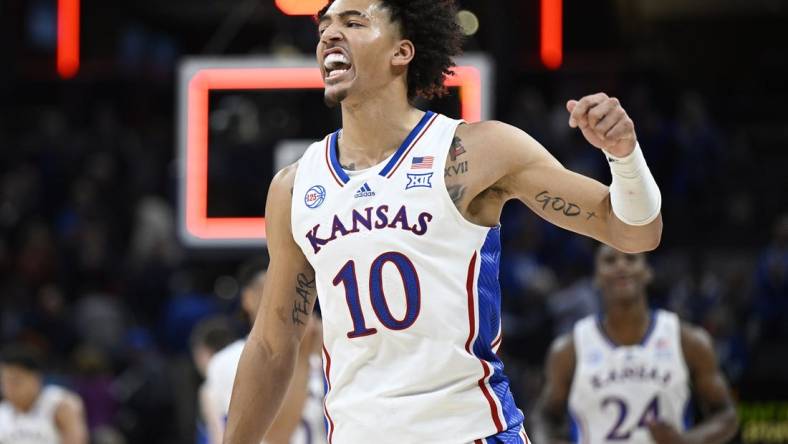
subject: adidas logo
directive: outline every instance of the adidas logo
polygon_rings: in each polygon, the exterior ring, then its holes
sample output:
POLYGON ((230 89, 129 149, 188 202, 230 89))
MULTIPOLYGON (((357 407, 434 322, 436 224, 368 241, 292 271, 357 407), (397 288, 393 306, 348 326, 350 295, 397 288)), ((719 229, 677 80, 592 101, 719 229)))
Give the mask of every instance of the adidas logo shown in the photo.
POLYGON ((358 189, 354 196, 355 198, 368 197, 375 196, 375 194, 367 183, 365 182, 363 186, 358 189))

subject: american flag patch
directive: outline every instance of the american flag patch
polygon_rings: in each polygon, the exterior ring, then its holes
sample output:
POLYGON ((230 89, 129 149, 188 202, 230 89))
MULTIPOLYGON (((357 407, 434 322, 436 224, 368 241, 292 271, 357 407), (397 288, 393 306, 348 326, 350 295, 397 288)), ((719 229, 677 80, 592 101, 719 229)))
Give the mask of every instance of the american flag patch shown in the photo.
POLYGON ((412 157, 412 164, 411 169, 431 169, 433 166, 434 156, 426 156, 422 157, 412 157))

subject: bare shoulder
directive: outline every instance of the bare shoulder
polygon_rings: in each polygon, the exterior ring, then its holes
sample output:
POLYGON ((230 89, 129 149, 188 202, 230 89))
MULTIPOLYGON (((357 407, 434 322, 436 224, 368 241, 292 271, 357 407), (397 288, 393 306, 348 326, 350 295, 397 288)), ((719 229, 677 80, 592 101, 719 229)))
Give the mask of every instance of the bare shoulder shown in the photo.
POLYGON ((77 415, 77 416, 82 414, 84 407, 82 400, 78 395, 70 391, 66 391, 62 399, 58 404, 55 412, 56 418, 60 418, 62 420, 77 415))
POLYGON ((691 353, 695 351, 705 351, 709 352, 713 351, 713 342, 708 332, 702 328, 686 322, 682 322, 680 328, 680 333, 682 345, 686 353, 691 353))
POLYGON ((509 192, 516 187, 511 184, 513 177, 526 171, 541 167, 554 168, 562 167, 549 152, 536 140, 524 131, 511 125, 499 121, 491 120, 460 126, 457 131, 457 138, 461 139, 469 154, 469 161, 476 164, 477 174, 481 172, 487 184, 509 192))
POLYGON ((566 333, 555 338, 552 343, 549 352, 549 358, 556 359, 561 361, 574 363, 575 355, 575 348, 573 335, 570 333, 566 333))
POLYGON ((271 191, 287 190, 288 194, 292 194, 292 189, 294 185, 298 165, 298 161, 283 168, 276 173, 271 183, 271 191))
POLYGON ((270 216, 278 214, 289 214, 293 192, 298 163, 294 163, 285 167, 276 173, 269 186, 266 208, 266 214, 270 216))
POLYGON ((458 134, 469 137, 481 137, 493 135, 501 135, 517 129, 510 125, 500 121, 494 120, 487 120, 461 125, 457 129, 458 134))
POLYGON ((279 251, 279 247, 285 246, 287 251, 292 250, 298 250, 293 241, 291 223, 292 200, 295 180, 298 164, 294 163, 280 170, 274 177, 269 187, 265 211, 266 219, 266 234, 269 250, 273 257, 274 251, 279 251))
POLYGON ((457 131, 457 135, 463 139, 468 145, 474 148, 479 147, 487 154, 491 153, 505 161, 527 162, 534 159, 533 157, 542 147, 538 142, 523 130, 503 122, 494 120, 489 120, 460 126, 457 131))
POLYGON ((691 370, 697 370, 702 368, 715 367, 717 366, 714 348, 713 341, 708 332, 702 328, 682 321, 680 328, 680 337, 684 358, 691 370))
POLYGON ((448 192, 458 209, 468 220, 479 225, 492 226, 499 222, 501 209, 506 201, 516 197, 514 191, 517 187, 512 185, 513 177, 539 164, 540 160, 554 160, 541 145, 520 129, 499 121, 483 121, 478 123, 462 124, 456 129, 452 144, 447 155, 444 178, 448 192))

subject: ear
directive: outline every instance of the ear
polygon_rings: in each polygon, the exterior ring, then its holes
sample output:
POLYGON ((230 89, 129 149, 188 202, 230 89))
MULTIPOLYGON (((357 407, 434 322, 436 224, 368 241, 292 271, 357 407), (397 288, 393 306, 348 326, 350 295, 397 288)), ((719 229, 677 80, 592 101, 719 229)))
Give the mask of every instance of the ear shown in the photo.
POLYGON ((415 55, 415 47, 413 43, 409 40, 401 40, 396 47, 392 59, 392 65, 394 66, 403 67, 408 65, 413 59, 415 55))

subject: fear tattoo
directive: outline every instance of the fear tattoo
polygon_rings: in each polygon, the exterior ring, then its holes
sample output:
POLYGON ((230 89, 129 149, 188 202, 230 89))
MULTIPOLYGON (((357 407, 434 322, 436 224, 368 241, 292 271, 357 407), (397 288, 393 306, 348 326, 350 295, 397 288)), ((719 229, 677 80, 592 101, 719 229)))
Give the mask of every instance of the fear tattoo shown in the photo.
POLYGON ((305 325, 310 314, 310 310, 315 294, 315 281, 314 277, 310 280, 306 274, 300 273, 297 277, 296 288, 295 286, 296 296, 293 304, 292 313, 292 321, 294 325, 305 325))
MULTIPOLYGON (((542 191, 535 196, 536 200, 541 206, 543 210, 550 210, 561 213, 569 217, 576 217, 582 213, 582 209, 575 203, 568 202, 561 197, 555 196, 551 196, 548 191, 542 191)), ((587 219, 589 219, 595 215, 592 211, 587 219)))

